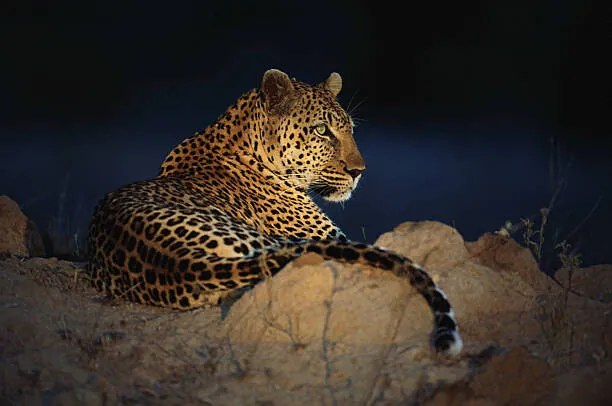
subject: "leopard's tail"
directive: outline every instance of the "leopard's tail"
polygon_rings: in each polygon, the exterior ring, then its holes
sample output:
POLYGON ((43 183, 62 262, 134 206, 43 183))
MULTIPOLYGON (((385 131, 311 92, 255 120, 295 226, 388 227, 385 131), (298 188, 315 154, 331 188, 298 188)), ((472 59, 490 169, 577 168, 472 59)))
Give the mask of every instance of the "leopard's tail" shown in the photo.
POLYGON ((431 336, 432 345, 437 353, 447 354, 453 356, 458 354, 462 350, 463 344, 461 337, 458 331, 458 325, 452 308, 445 294, 433 281, 427 272, 418 265, 411 263, 408 265, 409 271, 410 284, 423 296, 429 305, 434 315, 435 328, 431 336))
POLYGON ((363 263, 389 271, 404 279, 408 279, 410 283, 424 298, 433 312, 435 325, 431 337, 431 343, 435 352, 455 356, 462 350, 463 344, 453 310, 445 294, 434 282, 430 276, 424 269, 407 258, 384 249, 369 245, 350 242, 328 241, 319 241, 305 244, 304 251, 309 252, 315 252, 327 259, 334 259, 350 263, 363 263))

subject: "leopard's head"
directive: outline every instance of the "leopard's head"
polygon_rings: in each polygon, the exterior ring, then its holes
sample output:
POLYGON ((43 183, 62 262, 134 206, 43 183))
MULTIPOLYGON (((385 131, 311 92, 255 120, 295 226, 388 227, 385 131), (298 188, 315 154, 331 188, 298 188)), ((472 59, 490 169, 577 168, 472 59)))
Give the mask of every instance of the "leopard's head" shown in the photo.
POLYGON ((276 174, 300 189, 314 191, 329 201, 339 202, 347 200, 357 185, 365 168, 365 163, 357 147, 353 137, 354 124, 348 113, 341 107, 336 98, 342 88, 342 80, 339 74, 333 73, 322 83, 312 86, 290 78, 283 72, 273 69, 264 73, 260 93, 265 117, 264 133, 262 139, 268 163, 276 174))

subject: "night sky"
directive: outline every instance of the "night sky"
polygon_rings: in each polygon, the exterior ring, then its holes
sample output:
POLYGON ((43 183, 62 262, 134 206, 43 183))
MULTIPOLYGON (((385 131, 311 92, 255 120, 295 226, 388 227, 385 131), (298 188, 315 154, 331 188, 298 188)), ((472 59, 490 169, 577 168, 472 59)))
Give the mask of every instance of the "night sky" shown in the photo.
POLYGON ((356 194, 344 207, 323 203, 323 207, 354 239, 372 241, 381 233, 406 220, 437 220, 456 226, 468 241, 505 223, 535 216, 550 201, 555 179, 563 178, 565 185, 554 205, 547 231, 547 242, 569 238, 587 263, 612 262, 609 233, 612 222, 612 156, 610 144, 611 65, 606 61, 612 47, 608 9, 578 1, 409 2, 400 10, 395 2, 319 1, 304 2, 275 1, 121 2, 47 2, 10 1, 2 6, 0 86, 0 152, 0 193, 14 198, 45 234, 77 241, 81 252, 89 216, 101 195, 129 182, 155 176, 166 153, 196 129, 206 127, 244 92, 259 85, 264 71, 274 66, 303 81, 316 84, 335 70, 343 75, 342 105, 354 107, 359 126, 355 136, 369 167, 356 194))

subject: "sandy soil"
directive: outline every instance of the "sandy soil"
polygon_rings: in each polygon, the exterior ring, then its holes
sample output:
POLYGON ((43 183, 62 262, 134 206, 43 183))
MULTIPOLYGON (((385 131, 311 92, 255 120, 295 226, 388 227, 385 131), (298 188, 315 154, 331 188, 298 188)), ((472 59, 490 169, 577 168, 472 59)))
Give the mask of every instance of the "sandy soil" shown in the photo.
MULTIPOLYGON (((428 309, 403 290, 395 292, 417 310, 408 312, 391 304, 376 305, 386 313, 398 315, 400 330, 407 330, 403 320, 418 324, 415 335, 396 334, 390 339, 384 334, 372 341, 381 345, 366 348, 365 323, 377 316, 362 309, 363 317, 353 319, 346 309, 358 308, 356 302, 390 289, 394 277, 375 271, 340 266, 336 263, 306 260, 290 266, 269 283, 264 283, 227 306, 180 312, 134 304, 122 300, 109 301, 89 286, 83 264, 48 258, 26 258, 4 255, 0 260, 0 404, 54 405, 155 404, 237 404, 262 405, 313 404, 433 404, 437 405, 540 404, 612 404, 612 303, 579 295, 567 294, 560 286, 537 292, 537 304, 533 309, 497 317, 472 316, 462 324, 467 351, 457 360, 435 359, 418 337, 429 328, 428 309), (307 317, 316 319, 316 308, 332 325, 316 334, 294 334, 295 323, 282 324, 291 301, 309 310, 301 316, 303 331, 309 330, 307 317), (267 325, 265 333, 240 321, 247 316, 252 325, 262 313, 267 325), (324 309, 330 309, 332 297, 336 301, 334 314, 348 313, 346 317, 331 321, 324 309), (282 296, 286 286, 298 286, 293 293, 282 296), (306 292, 323 292, 330 286, 331 297, 306 292), (280 306, 263 305, 272 296, 280 306), (305 306, 299 292, 311 302, 305 306)), ((393 323, 393 316, 383 323, 393 323)), ((492 304, 480 303, 483 309, 492 304)))

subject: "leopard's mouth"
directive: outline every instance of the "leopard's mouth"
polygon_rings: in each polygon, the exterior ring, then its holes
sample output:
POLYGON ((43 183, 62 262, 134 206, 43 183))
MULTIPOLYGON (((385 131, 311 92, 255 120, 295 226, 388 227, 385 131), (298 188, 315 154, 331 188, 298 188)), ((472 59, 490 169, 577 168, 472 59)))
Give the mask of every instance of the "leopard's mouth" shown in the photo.
POLYGON ((340 182, 318 183, 311 185, 310 190, 316 193, 326 200, 333 202, 343 202, 349 200, 361 177, 360 175, 354 179, 347 180, 341 183, 340 182))

